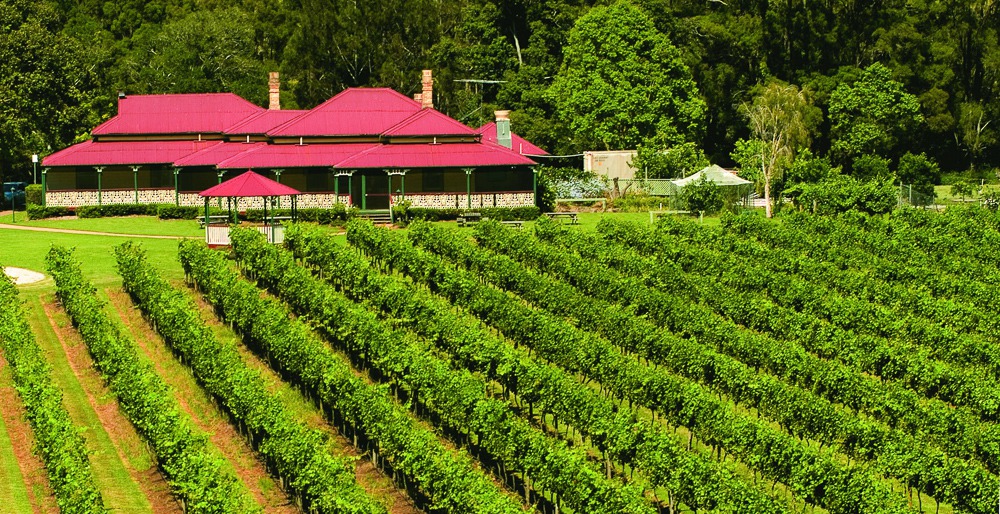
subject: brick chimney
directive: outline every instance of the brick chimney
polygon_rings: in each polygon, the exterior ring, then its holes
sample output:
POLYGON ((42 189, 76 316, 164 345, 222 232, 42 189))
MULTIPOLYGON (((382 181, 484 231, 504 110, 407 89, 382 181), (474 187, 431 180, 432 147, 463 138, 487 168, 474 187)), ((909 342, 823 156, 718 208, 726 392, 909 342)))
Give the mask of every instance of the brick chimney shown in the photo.
POLYGON ((512 150, 512 140, 509 115, 511 111, 507 110, 497 110, 495 112, 497 139, 498 144, 512 150))
POLYGON ((280 110, 280 85, 279 72, 269 72, 269 110, 280 110))
POLYGON ((423 108, 433 108, 433 83, 432 70, 422 70, 422 92, 420 95, 420 100, 423 108))

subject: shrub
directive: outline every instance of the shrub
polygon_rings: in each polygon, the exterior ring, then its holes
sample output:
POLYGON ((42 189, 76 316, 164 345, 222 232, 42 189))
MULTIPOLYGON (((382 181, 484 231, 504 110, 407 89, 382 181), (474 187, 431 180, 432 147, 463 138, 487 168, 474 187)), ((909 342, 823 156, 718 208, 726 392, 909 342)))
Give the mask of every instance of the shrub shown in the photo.
POLYGON ((108 205, 90 206, 81 206, 76 209, 77 217, 84 218, 115 217, 137 215, 157 215, 158 204, 106 204, 108 205))
POLYGON ((44 205, 44 190, 40 184, 30 184, 25 189, 25 197, 27 205, 44 205))
POLYGON ((851 211, 857 211, 873 214, 888 213, 896 207, 898 202, 898 191, 892 183, 885 181, 861 181, 845 175, 834 175, 816 184, 799 184, 787 192, 798 207, 812 210, 819 214, 832 214, 851 211))
MULTIPOLYGON (((312 208, 296 209, 297 221, 310 222, 326 225, 335 224, 340 222, 344 222, 357 216, 359 209, 338 203, 328 209, 320 208, 312 208)), ((261 209, 249 209, 240 217, 246 221, 261 222, 264 218, 264 211, 261 209)), ((268 209, 268 216, 285 217, 290 217, 292 213, 291 209, 276 209, 274 210, 268 209)))
POLYGON ((681 200, 686 205, 688 210, 694 213, 714 214, 720 211, 725 205, 725 199, 721 188, 706 176, 702 175, 698 180, 685 186, 680 193, 681 200))
POLYGON ((69 208, 56 206, 44 206, 36 204, 29 204, 26 209, 28 219, 34 220, 55 217, 72 215, 73 213, 69 208))
POLYGON ((525 206, 521 207, 486 207, 479 209, 429 208, 411 207, 406 210, 405 215, 402 219, 407 221, 418 219, 428 221, 444 221, 455 220, 466 212, 478 212, 485 218, 503 221, 514 220, 534 220, 540 216, 541 210, 534 206, 525 206))
POLYGON ((190 206, 180 206, 168 204, 162 204, 157 207, 156 215, 160 219, 194 219, 198 216, 203 214, 204 209, 202 207, 190 206))

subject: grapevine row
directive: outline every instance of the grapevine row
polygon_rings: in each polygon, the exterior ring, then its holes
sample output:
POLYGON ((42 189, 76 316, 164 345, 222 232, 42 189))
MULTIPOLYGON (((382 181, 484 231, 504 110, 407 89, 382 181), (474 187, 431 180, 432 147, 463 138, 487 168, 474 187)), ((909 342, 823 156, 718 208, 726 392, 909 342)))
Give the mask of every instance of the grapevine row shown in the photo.
POLYGON ((47 254, 46 265, 56 284, 56 293, 94 358, 96 366, 114 394, 126 416, 149 443, 174 493, 189 512, 260 512, 260 507, 254 503, 245 487, 224 464, 224 460, 212 450, 205 436, 194 432, 187 417, 182 413, 163 380, 155 373, 150 364, 140 360, 135 344, 107 315, 93 285, 83 277, 78 261, 73 258, 71 250, 53 245, 47 254))
MULTIPOLYGON (((712 292, 701 298, 746 324, 774 333, 778 337, 794 342, 826 359, 833 359, 858 372, 868 373, 903 384, 928 396, 972 408, 987 422, 1000 418, 1000 387, 981 378, 981 373, 934 360, 908 345, 893 345, 883 339, 861 336, 796 312, 792 309, 777 309, 769 300, 758 298, 744 300, 735 292, 720 293, 712 292)), ((716 331, 717 327, 705 325, 695 330, 689 321, 685 326, 684 320, 700 319, 691 312, 702 311, 708 316, 709 308, 690 302, 683 302, 674 295, 647 288, 649 293, 643 297, 641 305, 664 324, 684 327, 700 338, 707 331, 716 331)), ((609 240, 633 246, 642 245, 643 252, 651 252, 654 247, 650 241, 660 241, 659 236, 637 225, 617 223, 602 223, 598 229, 609 240)), ((662 287, 673 286, 683 279, 680 270, 672 270, 669 262, 661 259, 656 271, 658 284, 662 287)), ((581 284, 586 283, 588 289, 602 287, 608 282, 616 282, 625 280, 608 274, 597 277, 577 273, 581 284)), ((582 258, 562 263, 563 269, 572 270, 582 258)), ((672 252, 680 252, 677 242, 672 242, 672 252)))
MULTIPOLYGON (((537 229, 540 237, 565 249, 571 249, 586 259, 596 260, 631 277, 648 277, 654 274, 659 289, 681 297, 688 297, 693 305, 699 302, 723 305, 723 310, 750 325, 771 330, 783 341, 799 341, 802 334, 823 335, 830 345, 822 352, 831 355, 846 353, 854 347, 859 354, 870 355, 879 353, 870 346, 861 345, 854 340, 854 334, 830 327, 793 312, 761 309, 766 302, 720 286, 716 280, 699 280, 669 269, 671 263, 652 261, 621 245, 574 231, 561 231, 547 224, 538 224, 537 229), (755 319, 768 319, 759 323, 749 317, 748 312, 763 313, 755 319), (742 312, 737 312, 733 305, 740 306, 742 312)), ((843 396, 832 396, 827 388, 818 388, 827 397, 866 412, 892 426, 916 434, 925 434, 953 456, 977 459, 994 472, 1000 457, 1000 426, 981 421, 971 409, 954 407, 939 400, 927 400, 897 384, 866 380, 867 386, 859 388, 843 388, 843 396)), ((740 275, 753 274, 755 270, 753 262, 739 261, 736 265, 740 275)), ((713 262, 713 255, 685 251, 685 259, 713 262)), ((802 386, 810 386, 808 374, 794 373, 786 378, 797 382, 802 386)), ((546 253, 540 261, 551 267, 552 262, 546 253)), ((684 251, 676 244, 670 247, 673 254, 684 251)), ((816 349, 818 344, 806 341, 801 345, 816 349)), ((728 277, 738 271, 721 270, 721 274, 728 277)), ((576 267, 575 261, 570 263, 569 270, 576 267)))
MULTIPOLYGON (((944 228, 935 240, 935 245, 926 249, 926 254, 906 240, 909 235, 934 230, 907 227, 899 218, 908 219, 903 210, 892 217, 892 230, 878 229, 872 232, 863 231, 846 218, 821 219, 817 217, 796 216, 789 219, 785 225, 790 233, 797 233, 794 238, 782 238, 791 243, 788 247, 807 252, 822 251, 842 267, 871 268, 879 272, 863 274, 883 287, 866 287, 858 291, 875 301, 886 302, 898 309, 908 309, 956 329, 990 338, 1000 330, 1000 320, 986 314, 1000 309, 1000 295, 994 286, 1000 282, 1000 274, 992 265, 981 266, 967 258, 956 257, 947 250, 957 241, 966 241, 965 229, 952 237, 944 228), (816 246, 801 250, 796 242, 804 231, 812 235, 808 238, 816 246)), ((727 230, 740 227, 746 221, 738 218, 727 225, 727 230)), ((974 244, 981 254, 988 245, 974 244)), ((755 227, 761 224, 754 222, 749 225, 755 227)))
POLYGON ((366 494, 355 481, 353 460, 334 456, 322 432, 307 427, 286 410, 276 396, 268 392, 260 374, 245 364, 234 346, 221 344, 198 316, 198 310, 191 300, 165 282, 146 261, 145 252, 129 241, 115 248, 118 268, 124 287, 174 352, 190 367, 203 387, 220 401, 264 458, 269 468, 274 470, 283 486, 303 499, 303 505, 309 512, 367 514, 385 513, 385 507, 366 494))
POLYGON ((348 223, 348 240, 381 261, 420 281, 466 308, 513 338, 531 346, 542 356, 572 371, 592 377, 620 397, 647 407, 668 417, 675 424, 689 427, 710 445, 723 447, 766 475, 786 483, 809 501, 833 512, 906 512, 908 508, 886 486, 872 479, 867 469, 842 466, 829 455, 820 452, 758 420, 736 414, 727 403, 717 399, 700 385, 639 364, 599 338, 582 332, 553 316, 531 309, 501 291, 487 287, 469 287, 477 281, 466 272, 444 265, 439 258, 427 254, 410 245, 400 236, 359 221, 348 223))
MULTIPOLYGON (((584 328, 597 331, 633 350, 645 345, 656 354, 657 360, 673 372, 718 388, 737 401, 756 408, 794 433, 829 443, 839 442, 843 451, 857 458, 873 461, 881 471, 925 490, 931 495, 963 507, 982 510, 992 499, 982 493, 997 480, 980 466, 950 459, 942 452, 919 445, 912 437, 878 422, 853 416, 820 397, 782 383, 767 375, 760 375, 736 360, 705 349, 696 343, 669 335, 646 321, 603 301, 590 298, 572 287, 526 269, 508 257, 480 249, 458 238, 455 232, 427 224, 410 227, 411 238, 465 265, 499 287, 509 290, 538 305, 543 305, 561 315, 576 317, 584 328)), ((476 236, 492 250, 532 256, 531 260, 549 263, 559 258, 561 251, 543 244, 521 232, 509 230, 495 223, 483 223, 476 227, 476 236)))
POLYGON ((35 440, 35 449, 41 456, 60 511, 67 514, 98 514, 107 512, 95 482, 81 432, 74 426, 62 401, 62 394, 52 381, 50 369, 26 321, 16 286, 6 274, 0 272, 0 348, 12 370, 13 381, 25 407, 35 440))
POLYGON ((226 319, 242 333, 246 343, 265 356, 270 363, 308 392, 360 430, 371 441, 377 463, 379 456, 405 476, 405 481, 430 499, 432 508, 452 512, 514 513, 522 510, 517 502, 504 493, 481 472, 474 469, 469 459, 449 451, 433 433, 414 422, 403 409, 393 402, 385 388, 370 385, 354 374, 349 364, 315 336, 303 322, 290 322, 288 313, 276 300, 264 300, 256 288, 240 279, 227 265, 224 257, 201 243, 186 240, 179 249, 182 266, 226 319))
MULTIPOLYGON (((717 249, 725 255, 737 255, 772 270, 766 276, 775 278, 762 285, 759 279, 744 277, 750 287, 784 284, 789 280, 803 282, 774 290, 776 297, 817 310, 819 314, 844 328, 886 338, 917 342, 935 357, 959 365, 988 367, 996 377, 1000 377, 1000 350, 977 333, 980 322, 961 322, 968 317, 961 313, 972 309, 949 301, 940 301, 924 291, 916 291, 911 287, 887 283, 882 277, 892 274, 897 265, 859 252, 853 247, 845 247, 822 254, 832 263, 820 262, 803 254, 792 241, 807 240, 814 243, 819 238, 787 228, 766 228, 771 233, 781 232, 782 245, 767 247, 734 234, 722 234, 703 244, 717 249), (938 319, 956 322, 967 329, 964 334, 942 324, 938 319), (843 296, 828 291, 824 285, 841 292, 843 296), (799 277, 788 276, 787 270, 793 270, 799 277), (863 269, 850 269, 854 264, 860 265, 863 269), (837 255, 853 255, 844 260, 837 255)), ((760 223, 746 219, 730 219, 725 225, 741 231, 760 223)), ((934 277, 937 271, 924 268, 905 272, 923 277, 934 277)), ((655 236, 662 242, 671 236, 662 229, 655 236)), ((689 260, 690 265, 699 266, 701 261, 689 260)), ((660 228, 671 226, 664 220, 660 228)), ((984 326, 986 333, 992 328, 984 326)))
MULTIPOLYGON (((233 253, 251 277, 256 278, 293 307, 297 314, 307 316, 319 323, 325 333, 352 355, 363 355, 366 362, 380 374, 408 392, 412 401, 423 404, 451 429, 474 435, 480 447, 510 470, 517 470, 529 478, 536 489, 553 493, 575 511, 601 513, 652 512, 651 507, 634 486, 623 487, 590 467, 584 452, 570 449, 562 441, 555 441, 511 412, 503 402, 483 395, 489 385, 467 371, 455 371, 447 362, 431 354, 424 344, 382 322, 366 308, 355 303, 314 277, 308 270, 296 264, 290 253, 274 247, 258 231, 243 229, 231 231, 233 253)), ((203 283, 227 286, 217 290, 206 290, 206 295, 225 311, 244 297, 257 294, 255 287, 245 281, 238 281, 219 255, 216 265, 200 267, 203 283)), ((287 317, 286 309, 260 298, 260 311, 253 324, 265 320, 271 312, 280 317, 287 317)), ((254 332, 251 325, 243 328, 248 332, 254 332)))
POLYGON ((630 410, 620 410, 610 401, 556 367, 533 360, 523 349, 511 347, 468 315, 453 313, 449 303, 396 277, 378 274, 365 259, 351 249, 339 245, 319 231, 294 226, 286 231, 285 242, 296 254, 318 269, 327 280, 356 301, 366 300, 435 343, 461 366, 481 374, 519 396, 528 403, 529 413, 538 408, 553 415, 556 422, 567 421, 590 438, 606 458, 636 466, 655 484, 663 487, 690 507, 701 509, 722 508, 736 512, 782 512, 784 507, 769 498, 759 489, 735 477, 732 472, 701 456, 683 450, 672 436, 644 423, 637 423, 630 410))

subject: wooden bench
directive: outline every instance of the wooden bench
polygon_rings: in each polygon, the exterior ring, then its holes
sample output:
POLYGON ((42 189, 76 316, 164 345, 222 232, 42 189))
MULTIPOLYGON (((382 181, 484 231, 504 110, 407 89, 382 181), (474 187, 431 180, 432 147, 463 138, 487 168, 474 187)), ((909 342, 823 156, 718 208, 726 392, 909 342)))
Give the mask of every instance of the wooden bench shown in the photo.
POLYGON ((523 227, 524 221, 518 220, 510 220, 506 221, 501 221, 502 224, 506 226, 512 227, 517 229, 521 229, 523 227))
MULTIPOLYGON (((226 223, 230 220, 228 215, 209 215, 208 218, 208 224, 226 223)), ((196 219, 201 227, 199 228, 204 228, 206 223, 205 216, 198 216, 196 219)))
POLYGON ((575 212, 549 212, 544 214, 551 219, 570 219, 570 224, 574 225, 578 224, 578 214, 575 212))

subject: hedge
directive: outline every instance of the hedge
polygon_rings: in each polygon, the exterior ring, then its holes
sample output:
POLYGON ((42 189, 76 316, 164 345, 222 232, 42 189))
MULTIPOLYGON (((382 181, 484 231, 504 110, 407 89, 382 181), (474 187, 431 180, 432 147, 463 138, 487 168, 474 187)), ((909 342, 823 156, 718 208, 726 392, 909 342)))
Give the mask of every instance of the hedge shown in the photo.
POLYGON ((429 221, 435 221, 454 220, 468 212, 479 212, 483 217, 502 221, 513 220, 534 220, 540 216, 540 209, 535 206, 526 206, 524 207, 487 207, 476 209, 462 209, 446 208, 442 209, 432 208, 408 207, 405 211, 405 220, 412 220, 419 219, 429 221))
POLYGON ((52 206, 52 207, 33 204, 28 204, 26 211, 28 219, 33 220, 53 217, 66 216, 72 215, 73 213, 70 209, 66 207, 52 206))

